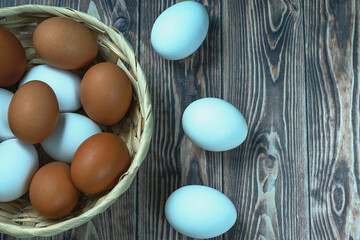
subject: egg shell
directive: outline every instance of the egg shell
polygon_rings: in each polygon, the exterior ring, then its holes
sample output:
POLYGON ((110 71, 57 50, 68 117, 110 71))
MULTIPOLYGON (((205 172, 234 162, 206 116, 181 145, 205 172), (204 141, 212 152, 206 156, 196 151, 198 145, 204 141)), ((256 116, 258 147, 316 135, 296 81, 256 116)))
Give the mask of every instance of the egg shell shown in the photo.
POLYGON ((26 56, 25 51, 22 45, 15 35, 8 31, 0 28, 0 87, 5 87, 13 85, 18 82, 24 73, 26 68, 26 56))
POLYGON ((20 87, 15 93, 9 105, 8 118, 10 128, 14 135, 21 140, 27 143, 32 144, 40 143, 52 134, 57 124, 59 116, 59 105, 55 93, 47 84, 40 81, 31 81, 20 87))
POLYGON ((75 113, 60 113, 58 124, 55 130, 51 136, 41 143, 41 145, 45 151, 49 156, 55 160, 64 162, 71 163, 75 153, 78 148, 85 140, 93 135, 101 132, 99 126, 90 119, 82 115, 75 113))
POLYGON ((232 149, 240 145, 246 138, 248 131, 247 123, 240 111, 231 104, 221 99, 215 98, 202 98, 191 103, 184 111, 182 119, 182 126, 185 133, 191 141, 203 149, 211 151, 224 151, 232 149))
POLYGON ((49 219, 57 219, 65 216, 71 212, 75 207, 79 199, 80 194, 71 181, 70 171, 70 167, 68 164, 61 162, 52 162, 45 165, 38 170, 32 179, 29 192, 30 201, 34 208, 43 216, 49 219))
POLYGON ((118 66, 109 62, 104 62, 92 66, 85 74, 81 83, 80 94, 81 102, 86 113, 91 119, 100 124, 108 126, 118 123, 123 118, 130 106, 132 98, 132 88, 130 80, 124 71, 118 66))
POLYGON ((14 200, 20 197, 28 191, 31 180, 33 176, 37 170, 39 165, 38 155, 33 145, 27 144, 15 138, 0 143, 0 202, 6 202, 14 200))
POLYGON ((51 66, 47 65, 38 65, 29 70, 19 83, 19 87, 30 81, 34 80, 38 80, 43 82, 49 85, 54 91, 58 101, 59 105, 59 112, 71 112, 75 111, 80 108, 80 88, 81 78, 73 73, 69 71, 55 68, 51 66))
POLYGON ((126 144, 121 138, 114 134, 110 133, 101 133, 94 135, 83 142, 77 150, 73 159, 71 166, 71 177, 74 184, 80 191, 90 194, 97 194, 114 187, 122 174, 126 172, 130 165, 130 156, 126 144))
POLYGON ((211 238, 221 235, 230 229, 235 223, 237 216, 236 210, 234 204, 223 194, 215 189, 209 187, 197 185, 190 185, 180 188, 172 193, 168 199, 165 206, 165 214, 168 221, 173 228, 179 232, 187 236, 200 239, 211 238))
POLYGON ((196 51, 200 46, 206 37, 209 25, 209 16, 204 6, 198 2, 190 1, 183 1, 172 6, 167 9, 156 19, 151 32, 151 42, 154 49, 160 56, 170 60, 178 60, 187 57, 196 51))
POLYGON ((8 121, 8 111, 11 100, 14 94, 11 92, 5 89, 0 88, 0 142, 5 140, 10 139, 15 137, 12 132, 9 126, 8 121))
POLYGON ((33 41, 34 47, 38 55, 48 64, 57 68, 64 69, 76 69, 84 67, 94 60, 98 51, 97 41, 95 35, 86 27, 77 21, 64 17, 52 17, 39 24, 35 30, 33 36, 33 41))

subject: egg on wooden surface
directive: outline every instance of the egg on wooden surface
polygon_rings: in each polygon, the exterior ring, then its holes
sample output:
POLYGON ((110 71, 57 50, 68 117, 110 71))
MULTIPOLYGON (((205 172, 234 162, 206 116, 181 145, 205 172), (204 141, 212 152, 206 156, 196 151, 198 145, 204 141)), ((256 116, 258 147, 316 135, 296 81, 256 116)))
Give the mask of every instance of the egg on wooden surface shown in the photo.
POLYGON ((8 118, 10 129, 16 137, 25 142, 30 144, 34 144, 42 142, 52 134, 57 124, 59 116, 59 105, 55 93, 46 83, 39 81, 31 81, 20 87, 15 93, 9 105, 8 118))
POLYGON ((0 143, 0 202, 6 202, 14 200, 20 197, 28 191, 31 180, 33 176, 37 170, 39 165, 38 155, 33 145, 25 143, 15 138, 4 141, 0 143))
POLYGON ((211 151, 224 151, 232 149, 240 145, 246 138, 248 131, 247 123, 240 111, 231 104, 221 99, 215 98, 202 98, 191 103, 184 111, 182 119, 182 126, 185 133, 191 141, 203 149, 211 151))
POLYGON ((15 35, 8 31, 0 28, 0 87, 5 87, 13 85, 18 82, 24 73, 26 68, 26 56, 25 51, 22 45, 15 35))
POLYGON ((80 88, 81 78, 73 73, 69 71, 60 69, 47 65, 38 65, 29 70, 19 83, 19 87, 30 81, 34 80, 38 80, 43 82, 49 85, 54 91, 58 101, 59 105, 59 112, 72 112, 77 110, 81 107, 79 94, 80 92, 80 88))
POLYGON ((200 239, 211 238, 221 235, 230 229, 234 224, 237 217, 237 213, 234 204, 223 194, 215 189, 209 187, 197 185, 190 185, 180 188, 172 193, 166 202, 165 209, 165 214, 168 221, 173 228, 179 232, 187 236, 200 239))
POLYGON ((117 123, 124 117, 130 106, 132 98, 132 88, 130 80, 124 71, 118 66, 112 63, 104 62, 92 66, 85 74, 82 80, 80 90, 80 95, 81 103, 86 113, 93 121, 106 126, 112 125, 117 123))
POLYGON ((61 113, 56 128, 51 136, 41 143, 41 145, 47 154, 53 159, 58 161, 62 161, 67 163, 71 163, 75 153, 78 148, 85 140, 93 135, 101 132, 99 126, 90 119, 82 115, 75 113, 61 113))
POLYGON ((38 170, 32 179, 29 192, 30 201, 34 208, 43 216, 49 219, 57 219, 65 216, 71 212, 75 207, 79 199, 80 194, 71 181, 70 170, 70 166, 63 162, 52 162, 45 165, 38 170))
POLYGON ((196 51, 200 46, 204 40, 207 34, 209 23, 209 16, 204 6, 198 2, 190 1, 185 1, 173 5, 167 9, 156 19, 151 32, 151 42, 154 49, 160 56, 170 60, 178 60, 187 57, 196 51))
POLYGON ((100 133, 90 137, 82 143, 76 152, 71 165, 71 177, 74 184, 80 191, 90 194, 98 194, 115 186, 122 174, 124 174, 128 169, 131 163, 129 153, 126 144, 121 138, 114 134, 110 133, 100 133))
POLYGON ((48 64, 57 68, 64 69, 76 69, 84 67, 94 60, 98 51, 98 44, 95 35, 86 27, 77 21, 64 17, 52 17, 39 24, 35 30, 33 36, 33 41, 34 47, 38 55, 48 64))
POLYGON ((15 137, 10 129, 8 122, 8 111, 11 100, 14 94, 11 92, 5 89, 0 88, 0 142, 15 137))

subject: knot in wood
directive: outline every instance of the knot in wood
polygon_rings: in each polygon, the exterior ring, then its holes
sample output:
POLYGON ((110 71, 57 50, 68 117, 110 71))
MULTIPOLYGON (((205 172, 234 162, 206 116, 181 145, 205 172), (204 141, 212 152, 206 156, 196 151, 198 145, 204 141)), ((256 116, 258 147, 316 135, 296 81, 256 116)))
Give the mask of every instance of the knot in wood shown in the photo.
POLYGON ((115 21, 113 26, 121 32, 123 33, 124 32, 128 29, 129 25, 129 20, 124 16, 122 16, 115 20, 115 21))

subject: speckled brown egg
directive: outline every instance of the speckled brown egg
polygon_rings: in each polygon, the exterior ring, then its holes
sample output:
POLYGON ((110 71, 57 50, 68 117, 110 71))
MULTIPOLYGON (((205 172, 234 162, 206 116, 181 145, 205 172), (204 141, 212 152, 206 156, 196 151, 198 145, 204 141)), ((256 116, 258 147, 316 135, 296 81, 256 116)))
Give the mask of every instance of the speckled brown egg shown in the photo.
POLYGON ((116 135, 111 133, 100 133, 95 135, 94 135, 86 140, 80 145, 75 154, 71 166, 71 177, 74 184, 79 190, 85 193, 92 194, 100 193, 115 186, 118 181, 120 176, 126 172, 130 165, 130 159, 128 150, 126 145, 122 139, 116 135))
POLYGON ((59 105, 55 93, 46 83, 39 81, 30 81, 19 88, 15 93, 10 103, 8 113, 8 118, 10 129, 17 138, 27 143, 32 144, 40 143, 50 136, 57 126, 59 115, 59 105))
POLYGON ((15 35, 4 29, 0 29, 0 87, 5 87, 10 86, 18 82, 24 73, 26 68, 26 56, 25 51, 22 45, 15 35))
POLYGON ((36 172, 31 182, 29 191, 30 201, 34 208, 43 216, 49 219, 57 219, 65 216, 72 211, 78 202, 80 193, 74 186, 71 180, 70 170, 70 166, 63 162, 52 162, 45 165, 36 172))
POLYGON ((95 65, 88 70, 83 77, 80 89, 80 96, 81 102, 86 113, 91 119, 100 124, 108 126, 115 124, 121 120, 128 110, 132 99, 132 88, 130 80, 124 71, 118 66, 112 63, 104 62, 95 65))
POLYGON ((62 17, 54 17, 46 20, 39 24, 33 35, 33 41, 34 47, 38 55, 48 64, 60 69, 77 69, 86 66, 96 57, 98 50, 98 45, 94 34, 86 27, 80 23, 68 18, 62 17))

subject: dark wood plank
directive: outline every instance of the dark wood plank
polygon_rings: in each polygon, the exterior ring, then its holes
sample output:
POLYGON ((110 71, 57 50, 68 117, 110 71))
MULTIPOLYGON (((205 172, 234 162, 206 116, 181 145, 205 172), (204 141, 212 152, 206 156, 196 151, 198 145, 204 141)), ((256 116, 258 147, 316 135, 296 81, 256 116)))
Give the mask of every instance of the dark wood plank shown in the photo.
POLYGON ((223 19, 223 28, 222 32, 223 40, 223 62, 224 98, 235 105, 244 114, 249 126, 249 133, 247 139, 239 148, 224 153, 224 191, 233 200, 238 211, 238 220, 230 232, 226 235, 226 239, 309 239, 308 169, 306 127, 306 105, 303 20, 303 9, 301 1, 259 0, 240 1, 234 0, 225 0, 222 11, 223 19))
POLYGON ((359 1, 354 0, 350 1, 305 1, 305 13, 306 56, 307 68, 306 72, 308 101, 307 102, 308 115, 309 157, 310 180, 311 232, 314 239, 360 239, 360 234, 358 224, 360 220, 359 208, 360 204, 359 185, 360 181, 359 174, 359 103, 360 99, 359 94, 359 41, 360 33, 359 22, 360 18, 359 1))
MULTIPOLYGON (((36 239, 96 239, 136 239, 136 228, 137 180, 135 179, 130 188, 108 209, 103 213, 100 214, 87 223, 81 226, 50 238, 32 238, 36 239)), ((138 49, 138 1, 130 0, 123 0, 119 1, 113 0, 109 1, 105 0, 98 1, 84 0, 55 0, 51 1, 33 0, 20 0, 14 1, 10 0, 0 1, 0 7, 13 6, 27 4, 38 4, 56 6, 68 7, 85 12, 96 17, 106 24, 111 25, 120 30, 133 46, 136 53, 138 49)), ((0 233, 0 240, 6 240, 15 239, 13 237, 0 233)))
POLYGON ((221 48, 220 1, 201 1, 209 12, 210 20, 210 25, 207 37, 201 48, 193 55, 185 60, 177 61, 164 60, 155 53, 151 46, 150 35, 153 23, 160 13, 178 1, 171 1, 163 0, 159 1, 143 0, 140 6, 140 62, 148 75, 148 81, 150 85, 155 121, 153 138, 148 157, 138 176, 139 180, 138 199, 139 206, 138 213, 138 239, 184 239, 183 235, 179 234, 172 229, 165 219, 164 208, 165 203, 170 194, 181 186, 192 184, 200 184, 210 186, 222 191, 222 170, 221 153, 210 153, 200 149, 189 141, 184 134, 181 125, 181 119, 184 109, 193 101, 202 97, 222 97, 221 60, 221 48))

